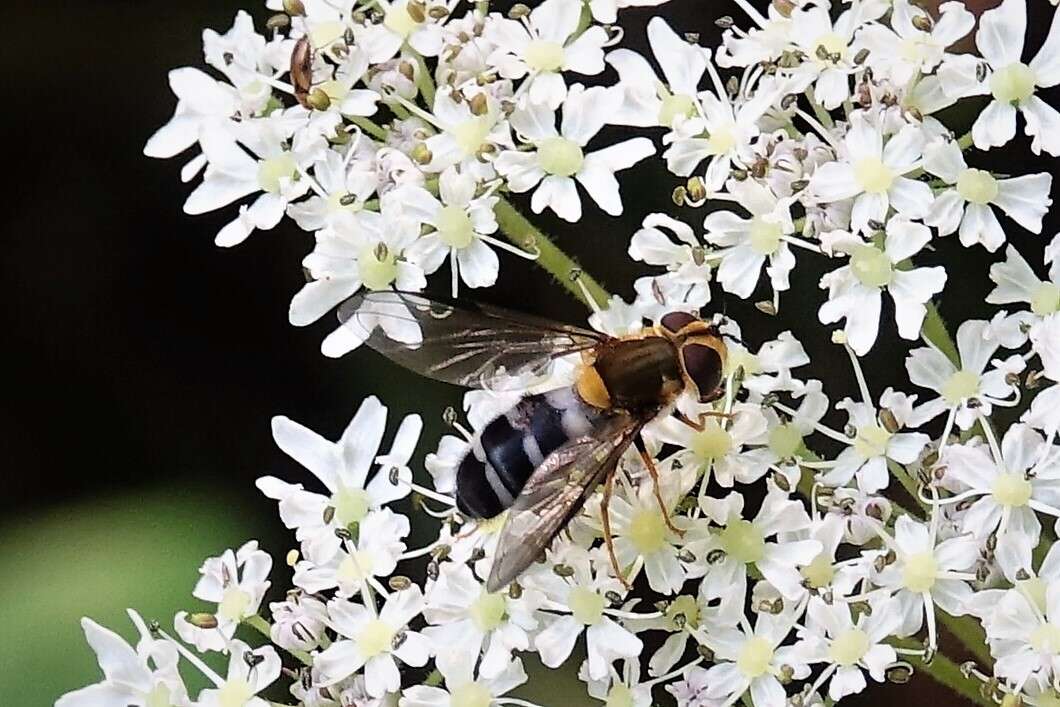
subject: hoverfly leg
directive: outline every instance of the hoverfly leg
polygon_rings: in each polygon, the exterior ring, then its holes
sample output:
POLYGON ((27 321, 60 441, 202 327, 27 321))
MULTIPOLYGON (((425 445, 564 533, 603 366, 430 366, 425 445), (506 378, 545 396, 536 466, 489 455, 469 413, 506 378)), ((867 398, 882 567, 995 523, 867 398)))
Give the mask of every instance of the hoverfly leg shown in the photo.
POLYGON ((718 411, 708 411, 701 413, 698 417, 698 421, 691 419, 679 410, 675 410, 673 414, 678 421, 693 429, 698 432, 702 432, 705 427, 705 422, 707 418, 713 417, 730 420, 735 416, 731 413, 726 413, 718 411))
POLYGON ((634 443, 641 458, 651 477, 653 486, 653 493, 663 515, 667 527, 673 532, 679 536, 683 536, 685 532, 673 525, 670 514, 662 497, 659 479, 659 475, 654 460, 647 450, 642 436, 638 435, 634 443))
POLYGON ((615 576, 623 585, 629 592, 632 588, 620 567, 615 553, 609 511, 609 506, 613 490, 615 473, 618 473, 614 470, 605 481, 601 503, 601 510, 604 538, 609 557, 615 576))

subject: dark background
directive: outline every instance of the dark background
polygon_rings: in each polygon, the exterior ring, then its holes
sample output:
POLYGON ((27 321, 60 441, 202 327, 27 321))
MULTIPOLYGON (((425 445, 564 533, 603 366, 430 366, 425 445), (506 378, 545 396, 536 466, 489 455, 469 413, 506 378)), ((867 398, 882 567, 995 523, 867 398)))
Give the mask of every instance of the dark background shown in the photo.
MULTIPOLYGON (((85 613, 130 636, 122 607, 134 606, 167 625, 174 610, 196 606, 190 595, 201 559, 254 537, 280 564, 293 539, 276 518, 275 505, 252 488, 253 479, 268 472, 298 482, 308 478, 272 444, 269 418, 285 414, 332 438, 337 437, 365 394, 378 393, 391 410, 392 431, 400 415, 419 410, 428 422, 418 455, 432 451, 442 430, 439 417, 445 405, 460 403, 459 391, 411 377, 364 350, 333 362, 318 353, 319 342, 333 325, 330 317, 307 329, 292 328, 286 321, 287 303, 304 281, 299 264, 313 240, 289 221, 228 251, 213 246, 213 236, 234 214, 234 208, 194 218, 180 209, 190 186, 179 183, 180 159, 162 162, 142 157, 142 144, 169 117, 175 104, 165 78, 169 68, 202 65, 200 31, 207 26, 225 32, 242 3, 236 0, 187 0, 180 2, 132 1, 20 4, 7 10, 7 60, 9 198, 2 213, 4 254, 0 261, 6 383, 0 415, 5 485, 0 526, 0 634, 0 696, 22 705, 47 705, 61 692, 97 679, 91 653, 81 640, 76 619, 85 613)), ((630 237, 646 213, 663 210, 700 224, 703 214, 673 207, 668 194, 677 181, 654 159, 622 178, 626 215, 615 220, 587 205, 584 221, 572 226, 546 216, 535 219, 614 293, 632 298, 632 281, 642 270, 625 255, 630 237)), ((836 371, 825 387, 835 400, 855 391, 845 358, 814 314, 823 296, 815 284, 829 264, 799 252, 800 263, 779 317, 771 318, 716 289, 714 304, 738 319, 753 346, 791 328, 816 360, 816 375, 836 371)), ((501 283, 484 298, 568 321, 582 321, 586 311, 531 264, 503 254, 501 283)), ((949 238, 927 259, 951 265, 942 311, 949 317, 988 316, 986 267, 1002 255, 963 249, 949 238)), ((713 20, 726 13, 747 24, 734 4, 675 0, 660 10, 678 31, 699 31, 708 47, 718 40, 713 20)), ((883 335, 866 363, 874 391, 902 383, 905 343, 897 340, 885 309, 883 335)), ((1019 174, 1056 168, 1052 158, 1032 158, 1022 137, 1016 150, 973 163, 1019 174)), ((864 703, 935 693, 932 683, 918 680, 908 687, 870 689, 864 703)), ((1009 236, 1026 254, 1036 253, 1058 228, 1054 215, 1039 239, 1013 225, 1009 236)), ((626 46, 643 48, 643 27, 654 8, 626 10, 626 46)), ((1030 49, 1044 40, 1053 8, 1033 0, 1030 49)), ((260 28, 267 15, 263 7, 248 6, 260 28)), ((274 586, 287 585, 286 568, 276 568, 274 586)), ((972 116, 956 117, 962 132, 972 116)), ((959 704, 940 692, 942 703, 959 704)))

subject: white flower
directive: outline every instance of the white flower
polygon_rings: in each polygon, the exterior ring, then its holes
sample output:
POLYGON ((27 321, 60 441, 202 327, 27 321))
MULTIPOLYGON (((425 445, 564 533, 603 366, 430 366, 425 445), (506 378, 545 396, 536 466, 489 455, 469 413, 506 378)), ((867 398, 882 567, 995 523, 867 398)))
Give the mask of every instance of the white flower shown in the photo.
POLYGON ((583 5, 567 0, 546 0, 536 6, 523 22, 492 15, 484 31, 486 37, 498 47, 488 59, 489 64, 496 67, 503 78, 514 79, 526 77, 529 86, 526 96, 531 104, 540 104, 554 110, 563 102, 568 92, 562 72, 568 71, 588 75, 596 75, 604 70, 603 46, 608 42, 607 32, 600 26, 591 26, 575 38, 583 5))
MULTIPOLYGON (((703 430, 696 430, 674 417, 667 417, 654 426, 654 431, 661 441, 682 447, 675 455, 682 465, 702 474, 708 474, 713 470, 714 477, 722 487, 732 488, 734 483, 749 484, 759 480, 768 470, 769 461, 759 452, 746 450, 746 445, 762 445, 768 441, 767 421, 759 405, 741 403, 734 406, 730 422, 724 422, 713 416, 703 418, 703 430)), ((709 406, 694 403, 682 411, 692 419, 696 419, 701 411, 710 410, 709 406)))
MULTIPOLYGON (((598 680, 607 677, 610 663, 619 658, 636 658, 643 648, 640 638, 604 613, 610 601, 604 596, 609 592, 622 592, 622 585, 602 568, 593 573, 589 553, 581 548, 572 546, 551 554, 551 558, 559 558, 574 571, 570 577, 561 578, 548 567, 527 577, 526 584, 542 590, 547 598, 542 607, 542 628, 534 639, 534 645, 544 665, 554 668, 564 663, 569 657, 580 635, 585 632, 588 659, 588 673, 591 679, 598 680)), ((605 559, 602 566, 610 567, 605 559)))
POLYGON ((280 516, 286 527, 296 530, 296 535, 306 556, 315 563, 327 563, 339 552, 341 541, 334 531, 348 528, 363 521, 369 513, 409 494, 412 473, 408 465, 422 428, 422 421, 418 415, 409 415, 402 420, 389 453, 379 457, 379 448, 386 430, 387 410, 375 396, 364 399, 338 442, 330 442, 302 425, 282 416, 273 418, 272 425, 274 439, 279 447, 313 474, 327 490, 327 495, 304 490, 301 484, 288 484, 272 476, 259 478, 255 484, 265 495, 279 501, 280 516), (385 464, 388 468, 368 479, 375 464, 385 464))
POLYGON ((836 109, 850 94, 850 76, 856 68, 853 61, 856 50, 850 49, 854 33, 865 20, 864 12, 874 6, 873 2, 854 3, 851 8, 841 13, 833 24, 828 3, 809 3, 792 11, 790 15, 790 41, 804 54, 804 60, 794 71, 808 83, 812 81, 815 99, 826 109, 836 109))
POLYGON ((300 592, 289 592, 287 598, 281 602, 274 602, 269 605, 271 620, 270 637, 276 645, 287 650, 311 651, 319 647, 324 632, 327 614, 325 604, 318 599, 300 592))
POLYGON ((450 168, 441 174, 439 181, 440 200, 421 187, 411 186, 400 188, 388 194, 387 198, 401 202, 404 213, 432 228, 406 248, 406 256, 428 274, 436 272, 447 258, 450 262, 451 274, 451 293, 454 298, 458 295, 458 279, 473 288, 493 286, 498 278, 499 260, 490 245, 526 255, 491 236, 498 228, 493 208, 499 198, 491 195, 475 196, 476 184, 471 175, 461 174, 450 168))
POLYGON ((813 599, 808 606, 806 625, 807 629, 800 634, 802 639, 795 647, 804 663, 827 663, 826 672, 831 674, 828 695, 835 701, 860 692, 866 688, 865 671, 877 682, 884 682, 886 669, 897 660, 895 648, 882 642, 897 630, 900 622, 898 607, 890 600, 871 602, 871 614, 861 614, 855 619, 848 604, 843 602, 826 603, 819 599, 813 599))
POLYGON ((1023 586, 1004 592, 999 600, 995 600, 991 618, 984 622, 995 663, 996 673, 1018 684, 1023 683, 1034 673, 1055 674, 1060 670, 1060 583, 1053 581, 1035 587, 1023 586))
MULTIPOLYGON (((990 278, 997 286, 987 295, 986 302, 994 304, 1028 303, 1032 313, 1037 317, 1046 317, 1060 311, 1060 258, 1045 258, 1050 265, 1048 282, 1041 280, 1027 262, 1013 246, 1009 245, 1005 251, 1006 261, 993 264, 990 269, 990 278)), ((1060 247, 1060 236, 1056 236, 1050 244, 1049 251, 1060 247)))
POLYGON ((401 680, 395 658, 413 667, 425 666, 430 654, 429 643, 422 635, 407 628, 408 623, 423 610, 423 594, 417 585, 391 594, 378 614, 364 606, 342 599, 335 599, 328 603, 329 624, 339 635, 339 639, 315 657, 313 667, 317 682, 322 686, 333 685, 364 668, 365 688, 370 696, 377 697, 400 690, 401 680))
POLYGON ((847 234, 837 233, 829 242, 832 249, 849 255, 848 264, 823 276, 820 285, 829 289, 829 298, 819 309, 820 322, 829 324, 845 318, 844 330, 849 344, 857 354, 864 355, 871 349, 878 335, 881 311, 882 290, 886 289, 895 304, 895 316, 899 335, 906 339, 917 339, 926 313, 926 304, 932 296, 942 291, 946 281, 946 270, 941 266, 904 269, 896 266, 924 249, 931 238, 930 230, 923 225, 899 218, 889 220, 882 248, 847 234))
POLYGON ((684 295, 679 301, 694 309, 698 309, 710 301, 710 279, 711 267, 706 258, 707 252, 695 235, 690 225, 661 213, 651 213, 644 218, 641 228, 636 231, 631 239, 628 251, 631 258, 654 266, 667 268, 665 274, 639 280, 658 283, 657 289, 667 289, 671 287, 682 290, 684 295))
MULTIPOLYGON (((153 134, 144 147, 144 154, 149 157, 160 158, 174 157, 208 136, 229 130, 239 109, 239 98, 237 90, 229 84, 215 79, 199 69, 184 67, 169 72, 169 84, 178 101, 173 117, 153 134)), ((182 174, 183 181, 188 181, 198 173, 206 163, 206 155, 198 155, 188 163, 182 174)))
MULTIPOLYGON (((652 482, 641 484, 628 498, 622 493, 616 493, 609 507, 616 559, 620 568, 627 568, 641 562, 652 591, 665 595, 677 593, 685 581, 686 575, 679 559, 679 538, 668 528, 666 519, 655 496, 652 482)), ((660 492, 667 507, 665 512, 670 513, 682 494, 679 485, 681 475, 674 473, 660 477, 660 492)))
POLYGON ((269 702, 257 695, 268 687, 279 678, 281 670, 281 661, 275 649, 268 645, 253 650, 243 642, 235 640, 228 647, 230 655, 226 677, 218 682, 216 688, 204 689, 200 694, 196 703, 197 707, 269 707, 269 702))
MULTIPOLYGON (((1002 368, 986 369, 998 347, 998 342, 986 321, 970 320, 961 324, 957 331, 956 342, 960 364, 958 369, 943 352, 932 346, 912 350, 905 361, 911 383, 935 391, 940 397, 922 404, 921 409, 925 419, 930 419, 947 410, 955 411, 955 420, 961 429, 969 429, 980 415, 990 416, 993 401, 1003 401, 1013 393, 1013 385, 1006 381, 1007 371, 1002 368), (978 402, 969 407, 971 400, 978 402)), ((1022 369, 1022 358, 1018 366, 1022 369)))
POLYGON ((898 601, 896 612, 904 618, 898 635, 910 635, 920 630, 926 614, 930 644, 936 645, 935 604, 951 615, 958 616, 965 612, 965 603, 972 593, 968 582, 974 580, 975 574, 969 572, 979 557, 979 544, 971 535, 965 535, 938 542, 937 529, 933 524, 931 528, 917 522, 907 515, 901 515, 896 520, 893 539, 881 532, 889 549, 896 553, 896 560, 881 571, 876 578, 876 584, 891 590, 898 601))
POLYGON ((1042 512, 1060 518, 1060 464, 1053 453, 1054 448, 1046 444, 1044 439, 1027 425, 1014 424, 1005 433, 1000 445, 1001 459, 996 459, 981 445, 948 445, 939 461, 946 469, 945 482, 955 481, 961 498, 977 499, 960 518, 962 529, 982 539, 995 532, 1002 538, 1009 534, 1024 536, 1015 540, 1033 548, 1038 544, 1041 526, 1035 512, 1042 512))
POLYGON ((970 55, 963 55, 944 63, 939 72, 944 91, 956 96, 990 94, 993 99, 979 115, 972 128, 973 141, 977 147, 984 150, 1006 144, 1015 136, 1017 108, 1026 118, 1025 133, 1033 138, 1031 148, 1035 155, 1043 150, 1052 155, 1060 154, 1060 113, 1036 94, 1036 89, 1056 86, 1060 81, 1060 20, 1055 12, 1046 41, 1028 64, 1022 61, 1027 20, 1026 0, 1006 0, 999 6, 982 14, 976 36, 976 45, 988 66, 980 81, 981 63, 970 55))
POLYGON ((947 183, 955 186, 938 193, 931 211, 924 219, 926 224, 937 228, 942 236, 958 231, 961 243, 966 246, 981 244, 993 253, 1005 242, 1005 233, 989 205, 993 204, 1022 226, 1035 233, 1041 233, 1042 219, 1052 202, 1049 196, 1053 176, 1045 172, 1006 179, 997 179, 988 171, 968 167, 961 150, 955 141, 944 141, 926 152, 924 166, 927 171, 940 177, 947 183))
POLYGON ((356 525, 355 532, 346 531, 354 537, 326 561, 317 561, 311 558, 300 561, 294 567, 293 584, 313 594, 336 587, 338 596, 349 597, 361 591, 363 582, 373 583, 374 578, 387 576, 394 572, 398 561, 406 546, 403 540, 410 532, 410 522, 406 516, 395 513, 387 507, 380 510, 368 512, 356 525))
POLYGON ((770 583, 786 598, 793 599, 803 595, 801 566, 809 565, 822 551, 822 544, 816 540, 768 540, 775 535, 793 533, 810 526, 811 521, 803 506, 772 486, 754 520, 743 519, 744 497, 736 491, 721 499, 706 497, 700 499, 700 506, 708 518, 721 527, 706 535, 705 539, 697 542, 696 535, 702 532, 696 527, 689 531, 686 547, 705 561, 690 569, 690 574, 698 574, 695 569, 706 573, 700 588, 701 598, 721 598, 723 605, 735 603, 742 608, 746 591, 748 566, 753 564, 770 583))
POLYGON ((463 563, 447 562, 440 567, 438 579, 429 587, 423 614, 430 625, 423 629, 423 634, 435 646, 438 653, 448 652, 468 656, 482 656, 480 671, 483 677, 491 678, 501 674, 510 667, 513 651, 526 651, 531 647, 530 635, 537 628, 536 609, 541 599, 539 593, 527 587, 518 599, 513 599, 506 593, 489 593, 474 576, 471 569, 463 563))
POLYGON ((345 155, 335 150, 327 150, 319 161, 313 163, 313 195, 306 199, 289 205, 286 213, 305 231, 356 229, 356 214, 373 195, 378 187, 378 176, 373 161, 375 146, 365 139, 358 139, 345 155))
POLYGON ((920 74, 929 74, 943 60, 945 49, 967 35, 974 28, 975 17, 962 2, 947 2, 940 5, 937 19, 930 17, 926 11, 905 0, 894 0, 890 20, 893 31, 878 23, 867 24, 857 35, 857 45, 870 50, 865 62, 879 78, 887 77, 900 86, 905 85, 920 74), (927 19, 929 30, 922 29, 927 19))
POLYGON ((1060 381, 1060 314, 1054 313, 1034 325, 1030 331, 1030 339, 1034 350, 1039 356, 1043 365, 1043 374, 1054 381, 1060 381))
POLYGON ((424 143, 430 154, 430 160, 424 169, 433 172, 439 172, 460 164, 461 170, 484 180, 494 176, 491 164, 479 159, 484 148, 495 147, 512 148, 509 126, 503 115, 496 99, 484 91, 476 94, 458 93, 443 87, 437 92, 430 117, 433 124, 440 129, 438 133, 427 138, 424 143), (480 96, 486 106, 478 111, 473 110, 471 103, 480 96))
MULTIPOLYGON (((819 478, 822 483, 833 485, 845 485, 856 476, 859 489, 867 493, 875 493, 884 489, 889 485, 890 475, 888 459, 903 465, 913 463, 930 440, 926 434, 913 432, 899 432, 888 429, 881 422, 875 407, 869 402, 857 403, 847 397, 836 405, 836 409, 845 410, 849 415, 849 425, 855 430, 855 436, 850 446, 843 450, 835 460, 835 465, 819 478)), ((906 421, 893 411, 894 417, 900 428, 906 421)))
MULTIPOLYGON (((373 64, 384 62, 399 52, 403 46, 407 45, 423 56, 436 56, 443 47, 443 25, 426 11, 426 3, 418 4, 418 10, 410 10, 410 0, 380 0, 378 5, 383 14, 383 22, 377 23, 353 24, 354 44, 364 49, 373 64)), ((430 6, 440 6, 447 9, 456 3, 450 0, 443 2, 430 2, 430 6)))
POLYGON ((268 554, 260 550, 256 541, 248 541, 236 551, 226 550, 222 555, 206 559, 199 570, 201 576, 194 589, 193 596, 217 604, 215 611, 217 626, 212 628, 200 628, 187 621, 185 612, 178 613, 175 619, 175 627, 179 635, 186 641, 193 644, 200 650, 224 650, 234 635, 241 620, 256 614, 266 591, 271 586, 267 578, 272 568, 272 559, 268 554))
POLYGON ((632 138, 587 154, 583 149, 610 118, 621 97, 613 91, 602 87, 585 88, 578 84, 572 86, 563 104, 563 116, 560 131, 556 132, 554 112, 545 105, 531 104, 512 113, 509 121, 523 140, 532 144, 535 149, 527 152, 512 150, 502 152, 494 161, 494 166, 506 179, 512 191, 522 193, 537 187, 531 199, 531 208, 536 214, 549 207, 563 219, 574 223, 581 218, 582 211, 574 180, 582 185, 597 204, 608 214, 616 216, 622 214, 622 204, 615 172, 628 168, 656 151, 649 138, 640 137, 632 138))
POLYGON ((854 198, 850 224, 855 231, 864 231, 870 221, 885 223, 889 207, 911 220, 926 216, 933 199, 930 186, 905 175, 921 167, 921 153, 925 140, 922 128, 909 124, 892 136, 886 138, 881 127, 871 123, 864 113, 856 112, 851 115, 849 129, 843 140, 839 160, 820 165, 810 180, 809 191, 820 202, 833 202, 854 198))
POLYGON ((159 703, 176 707, 191 707, 187 691, 177 667, 178 655, 175 646, 170 641, 152 638, 139 615, 131 610, 127 612, 139 631, 140 640, 135 650, 117 634, 87 618, 82 618, 81 623, 87 641, 95 653, 104 677, 102 681, 65 694, 56 701, 56 707, 153 707, 159 703))
POLYGON ((646 127, 672 127, 676 118, 695 116, 698 86, 706 69, 709 53, 705 49, 680 38, 662 17, 656 16, 649 21, 647 28, 648 42, 666 80, 660 80, 647 60, 638 53, 628 49, 618 49, 609 53, 605 59, 619 74, 618 88, 622 94, 623 100, 615 117, 609 121, 613 124, 646 127))
POLYGON ((726 291, 745 299, 751 296, 757 285, 762 267, 768 259, 767 272, 775 292, 789 289, 788 275, 795 266, 795 258, 786 240, 795 230, 790 211, 792 199, 778 197, 768 188, 751 179, 741 181, 729 180, 727 196, 751 213, 751 219, 744 219, 729 211, 715 211, 707 215, 704 221, 707 241, 722 248, 716 255, 721 258, 717 273, 718 281, 726 291))
POLYGON ((447 647, 445 651, 439 654, 437 661, 438 669, 445 681, 445 688, 422 685, 413 686, 405 690, 399 703, 399 707, 498 707, 505 703, 498 699, 516 687, 526 682, 527 676, 519 659, 507 662, 497 674, 491 677, 475 676, 473 656, 447 647))
POLYGON ((793 627, 794 621, 788 613, 776 615, 758 613, 753 630, 746 624, 740 629, 721 627, 704 632, 704 642, 714 652, 717 662, 704 676, 708 686, 705 693, 708 698, 723 699, 726 704, 734 704, 749 689, 754 707, 783 707, 787 701, 785 689, 778 678, 785 667, 791 671, 792 678, 802 679, 808 676, 810 671, 793 646, 781 646, 793 627))

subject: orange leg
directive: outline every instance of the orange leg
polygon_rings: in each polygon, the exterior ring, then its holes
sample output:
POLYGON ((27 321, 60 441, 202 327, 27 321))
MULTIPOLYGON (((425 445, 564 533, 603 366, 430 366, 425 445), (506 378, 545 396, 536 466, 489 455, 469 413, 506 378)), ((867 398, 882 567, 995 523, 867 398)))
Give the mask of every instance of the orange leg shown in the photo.
POLYGON ((619 566, 615 552, 614 547, 609 514, 609 506, 614 484, 614 476, 618 471, 614 470, 608 476, 605 483, 601 504, 601 509, 604 538, 607 550, 615 575, 621 582, 627 591, 631 590, 631 586, 619 566))
POLYGON ((680 536, 684 536, 684 531, 677 528, 672 523, 669 512, 662 497, 659 479, 659 475, 653 459, 647 451, 642 438, 638 437, 636 447, 640 455, 643 462, 647 468, 652 479, 654 495, 663 514, 667 526, 671 531, 680 536))
POLYGON ((716 411, 708 411, 700 413, 698 421, 692 420, 678 410, 675 410, 673 414, 678 421, 697 431, 703 431, 705 426, 705 420, 710 417, 714 417, 729 420, 733 419, 733 414, 716 411))

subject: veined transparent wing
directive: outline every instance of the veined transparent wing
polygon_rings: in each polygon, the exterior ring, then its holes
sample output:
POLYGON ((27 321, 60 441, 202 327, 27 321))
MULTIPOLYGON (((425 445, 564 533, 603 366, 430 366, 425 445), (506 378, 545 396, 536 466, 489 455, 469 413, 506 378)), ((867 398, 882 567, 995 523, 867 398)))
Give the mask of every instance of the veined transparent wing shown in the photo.
POLYGON ((437 380, 467 387, 501 389, 526 386, 526 379, 544 375, 555 360, 566 355, 590 349, 607 340, 607 335, 482 304, 445 302, 419 294, 394 291, 369 291, 357 294, 340 307, 339 318, 344 326, 357 328, 356 334, 371 347, 414 372, 437 380))
POLYGON ((613 472, 621 457, 643 426, 644 421, 625 413, 615 413, 600 424, 591 434, 570 440, 546 458, 531 476, 511 508, 496 549, 487 586, 488 591, 495 592, 507 585, 540 557, 556 536, 579 510, 598 485, 613 472))

